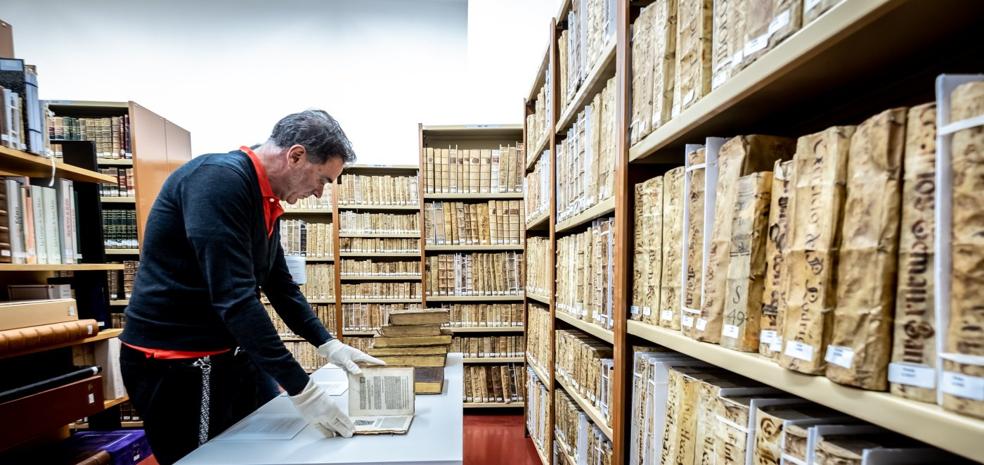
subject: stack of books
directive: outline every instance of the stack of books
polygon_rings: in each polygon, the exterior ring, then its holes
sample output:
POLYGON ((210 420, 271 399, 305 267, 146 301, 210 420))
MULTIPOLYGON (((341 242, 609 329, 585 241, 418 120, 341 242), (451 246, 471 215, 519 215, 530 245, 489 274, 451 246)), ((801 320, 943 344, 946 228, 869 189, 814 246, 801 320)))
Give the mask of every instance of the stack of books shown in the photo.
POLYGON ((447 310, 428 309, 390 312, 387 324, 381 328, 373 339, 373 346, 368 353, 392 366, 408 366, 414 368, 415 394, 439 394, 443 393, 444 369, 451 340, 450 332, 440 328, 449 322, 450 316, 447 310))

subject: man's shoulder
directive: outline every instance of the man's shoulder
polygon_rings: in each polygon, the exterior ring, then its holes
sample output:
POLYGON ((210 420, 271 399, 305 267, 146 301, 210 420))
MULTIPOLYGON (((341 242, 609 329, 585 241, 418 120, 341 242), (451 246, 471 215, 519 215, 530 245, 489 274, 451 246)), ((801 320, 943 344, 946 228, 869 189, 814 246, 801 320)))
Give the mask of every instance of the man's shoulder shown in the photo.
POLYGON ((180 167, 177 171, 187 176, 197 172, 207 171, 209 175, 225 175, 248 181, 251 177, 252 170, 250 169, 249 158, 243 153, 238 150, 226 153, 211 153, 199 155, 194 158, 180 167))

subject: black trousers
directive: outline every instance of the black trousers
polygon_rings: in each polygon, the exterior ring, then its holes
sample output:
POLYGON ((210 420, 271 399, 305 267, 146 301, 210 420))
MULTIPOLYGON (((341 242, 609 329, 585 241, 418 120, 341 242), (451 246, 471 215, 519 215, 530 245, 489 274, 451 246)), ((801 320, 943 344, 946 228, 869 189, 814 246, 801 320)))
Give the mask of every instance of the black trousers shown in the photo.
MULTIPOLYGON (((145 354, 124 345, 121 349, 120 359, 123 380, 131 402, 143 421, 147 438, 157 461, 162 465, 171 465, 199 446, 202 414, 203 368, 196 360, 164 360, 147 358, 145 354)), ((276 396, 278 392, 277 386, 270 377, 256 367, 245 354, 230 352, 210 357, 207 437, 213 438, 276 396)))

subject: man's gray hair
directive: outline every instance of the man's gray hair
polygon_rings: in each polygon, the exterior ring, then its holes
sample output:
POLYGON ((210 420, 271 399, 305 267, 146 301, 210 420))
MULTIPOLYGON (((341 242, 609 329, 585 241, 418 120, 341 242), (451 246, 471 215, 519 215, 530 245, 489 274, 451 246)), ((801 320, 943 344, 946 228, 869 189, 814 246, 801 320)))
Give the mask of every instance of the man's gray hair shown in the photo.
POLYGON ((337 121, 325 111, 313 109, 291 114, 280 120, 274 127, 270 139, 279 147, 285 149, 297 144, 305 147, 308 160, 316 164, 324 164, 329 158, 340 157, 347 164, 356 161, 356 156, 349 140, 337 121))

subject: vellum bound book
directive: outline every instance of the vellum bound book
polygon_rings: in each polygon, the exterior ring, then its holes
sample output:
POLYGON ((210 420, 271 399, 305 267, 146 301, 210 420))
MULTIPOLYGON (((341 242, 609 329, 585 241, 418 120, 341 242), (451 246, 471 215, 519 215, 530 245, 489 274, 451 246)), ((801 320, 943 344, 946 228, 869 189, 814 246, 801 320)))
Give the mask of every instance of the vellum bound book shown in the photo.
POLYGON ((872 390, 887 390, 887 368, 891 350, 891 325, 894 305, 901 189, 902 154, 904 149, 906 108, 898 108, 885 111, 865 121, 858 126, 852 137, 847 170, 847 187, 843 218, 842 241, 838 258, 836 307, 834 311, 832 338, 825 355, 827 378, 836 382, 872 390))
POLYGON ((640 321, 654 325, 658 324, 660 305, 660 286, 662 271, 663 177, 656 177, 636 185, 635 221, 636 225, 633 264, 633 297, 630 309, 630 319, 640 321))
MULTIPOLYGON (((672 246, 678 241, 669 241, 667 247, 662 247, 663 256, 659 295, 660 299, 659 326, 677 330, 681 329, 681 321, 689 321, 692 325, 692 319, 682 318, 680 305, 681 301, 680 296, 682 259, 680 247, 672 246)), ((662 226, 662 238, 677 238, 683 235, 683 185, 684 167, 677 167, 666 172, 663 177, 664 182, 662 226)))
POLYGON ((779 362, 783 367, 806 374, 820 374, 825 370, 824 349, 829 341, 832 328, 832 314, 835 303, 835 274, 838 248, 840 244, 840 228, 845 192, 846 170, 850 138, 855 131, 855 126, 839 126, 799 138, 796 150, 789 234, 790 246, 784 262, 790 274, 787 291, 787 309, 782 333, 783 349, 779 362))
MULTIPOLYGON (((686 192, 685 199, 687 211, 685 228, 686 240, 686 267, 684 281, 682 312, 691 317, 699 316, 701 306, 703 253, 705 190, 705 173, 706 149, 702 146, 688 146, 687 161, 685 178, 686 192)), ((693 337, 694 326, 681 328, 685 333, 693 337)))
POLYGON ((936 402, 936 325, 934 301, 936 284, 934 276, 936 171, 936 104, 930 103, 911 108, 907 115, 906 140, 903 161, 902 204, 898 264, 898 281, 895 309, 892 356, 888 371, 888 378, 891 394, 924 402, 936 402))
POLYGON ((355 434, 361 435, 380 434, 405 434, 408 430, 415 414, 414 377, 414 369, 409 367, 383 367, 363 367, 361 376, 349 375, 348 404, 349 415, 355 426, 355 434))
POLYGON ((791 161, 776 161, 774 170, 769 213, 768 234, 766 245, 766 268, 764 282, 760 323, 759 353, 774 360, 778 359, 782 346, 781 332, 786 305, 785 289, 789 274, 783 262, 783 258, 788 248, 788 229, 792 171, 794 165, 791 161))

